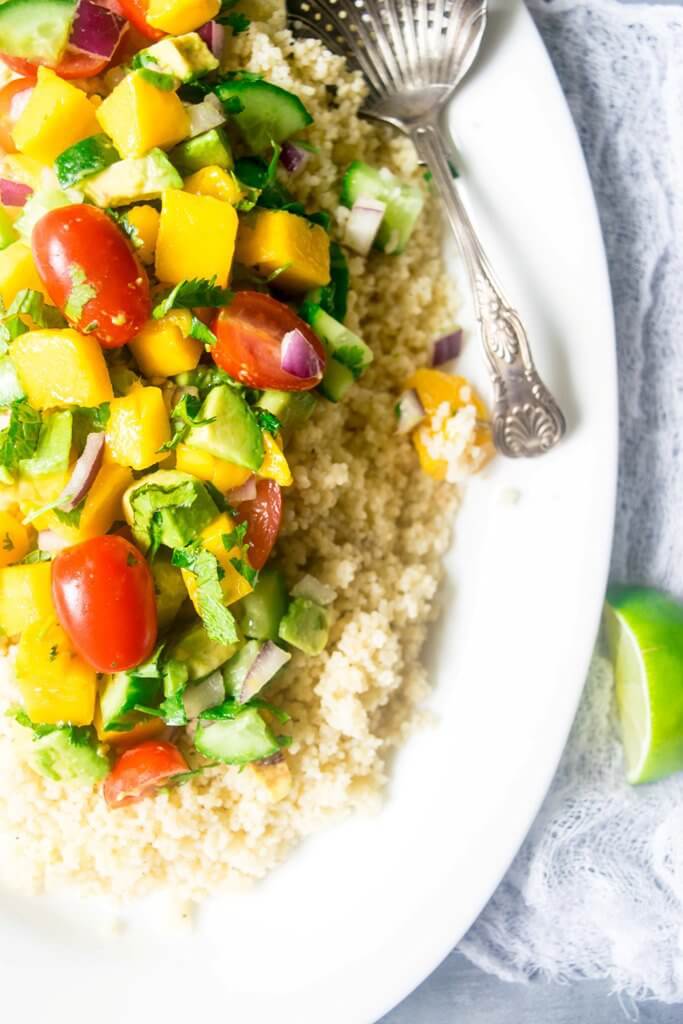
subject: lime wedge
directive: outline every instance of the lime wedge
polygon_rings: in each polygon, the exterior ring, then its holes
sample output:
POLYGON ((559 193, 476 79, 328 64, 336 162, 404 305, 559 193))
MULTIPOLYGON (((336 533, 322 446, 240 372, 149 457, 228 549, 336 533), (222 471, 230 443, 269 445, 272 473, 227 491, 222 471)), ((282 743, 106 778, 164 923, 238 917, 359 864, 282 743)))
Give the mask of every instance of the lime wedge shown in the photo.
POLYGON ((621 724, 628 780, 633 784, 652 781, 683 769, 683 607, 662 593, 647 588, 614 586, 608 592, 604 618, 608 645, 615 673, 617 706, 621 724))

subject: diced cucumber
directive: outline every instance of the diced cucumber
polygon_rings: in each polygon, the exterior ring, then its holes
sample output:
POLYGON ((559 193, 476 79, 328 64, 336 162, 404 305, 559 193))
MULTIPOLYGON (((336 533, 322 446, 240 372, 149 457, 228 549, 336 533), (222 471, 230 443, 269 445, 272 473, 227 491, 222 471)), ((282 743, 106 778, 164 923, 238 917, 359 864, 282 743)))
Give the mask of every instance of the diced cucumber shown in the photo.
POLYGON ((404 250, 425 202, 419 187, 403 183, 385 168, 377 169, 361 161, 356 161, 348 167, 343 179, 340 200, 343 206, 351 207, 361 197, 379 200, 386 205, 385 213, 374 243, 375 247, 387 253, 399 253, 404 250))
POLYGON ((333 241, 330 244, 330 271, 331 279, 329 284, 317 288, 307 293, 306 300, 320 306, 330 315, 340 322, 344 321, 346 315, 349 286, 349 273, 347 260, 343 250, 339 244, 333 241))
POLYGON ((126 724, 126 715, 139 704, 147 707, 156 705, 162 696, 161 681, 158 676, 135 675, 134 672, 120 672, 108 678, 100 692, 100 709, 104 731, 115 731, 126 724))
POLYGON ((107 757, 82 735, 82 730, 70 728, 58 728, 36 739, 31 747, 30 762, 33 768, 42 775, 56 781, 90 784, 98 782, 108 774, 110 767, 107 757))
POLYGON ((9 356, 5 355, 0 360, 0 407, 7 407, 17 400, 24 397, 24 392, 13 364, 9 356))
POLYGON ((77 6, 77 0, 6 0, 0 6, 0 51, 9 55, 26 59, 32 62, 56 65, 66 48, 77 6))
POLYGON ((20 462, 20 476, 31 478, 64 471, 68 468, 69 464, 73 433, 73 413, 64 409, 52 413, 45 418, 42 424, 37 448, 33 456, 20 462))
POLYGON ((287 609, 288 598, 285 583, 279 571, 273 567, 265 567, 261 572, 252 592, 244 597, 235 607, 236 616, 240 627, 246 636, 259 640, 277 640, 280 622, 287 609))
POLYGON ((200 725, 196 732, 194 741, 197 750, 206 757, 230 764, 245 764, 271 756, 279 750, 280 746, 275 735, 255 708, 245 708, 237 717, 221 721, 213 721, 200 725))
POLYGON ((324 375, 318 387, 321 394, 330 401, 335 402, 341 401, 353 384, 355 379, 353 373, 330 355, 329 351, 324 375))
POLYGON ((86 177, 97 174, 120 159, 118 152, 108 137, 102 133, 84 139, 71 146, 59 155, 55 161, 55 170, 61 188, 68 188, 86 177))
POLYGON ((364 341, 323 310, 320 306, 310 302, 304 302, 301 308, 301 314, 323 342, 327 350, 337 362, 348 368, 356 379, 360 377, 373 360, 373 353, 364 341))
POLYGON ((262 646, 261 642, 251 639, 223 666, 223 677, 226 693, 228 697, 238 698, 247 676, 262 646))
POLYGON ((288 433, 303 425, 311 416, 315 408, 317 401, 316 395, 311 391, 289 392, 270 390, 265 390, 259 399, 258 406, 272 413, 278 418, 284 432, 288 433))
POLYGON ((213 456, 255 471, 261 467, 264 457, 264 450, 261 430, 253 413, 241 394, 228 385, 220 385, 210 390, 201 407, 197 419, 213 421, 204 425, 193 427, 186 438, 190 446, 209 452, 213 456))
POLYGON ((11 244, 18 239, 18 235, 15 229, 13 223, 4 207, 0 206, 0 251, 6 248, 11 244))
POLYGON ((329 621, 326 609, 310 599, 298 597, 291 602, 286 614, 280 623, 279 632, 280 639, 312 656, 320 654, 324 649, 327 643, 329 630, 329 621))
POLYGON ((216 88, 216 93, 239 128, 248 146, 256 153, 263 153, 273 142, 279 143, 310 125, 313 119, 297 96, 271 83, 259 80, 241 80, 237 78, 231 81, 221 82, 216 88))
POLYGON ((203 678, 221 666, 232 657, 236 649, 236 644, 224 645, 210 638, 202 624, 197 622, 186 628, 169 648, 169 657, 183 663, 187 669, 189 681, 195 681, 203 678))
POLYGON ((229 171, 234 166, 229 141, 225 132, 222 128, 214 128, 187 140, 174 148, 169 155, 171 161, 181 175, 186 177, 206 166, 217 166, 229 171))

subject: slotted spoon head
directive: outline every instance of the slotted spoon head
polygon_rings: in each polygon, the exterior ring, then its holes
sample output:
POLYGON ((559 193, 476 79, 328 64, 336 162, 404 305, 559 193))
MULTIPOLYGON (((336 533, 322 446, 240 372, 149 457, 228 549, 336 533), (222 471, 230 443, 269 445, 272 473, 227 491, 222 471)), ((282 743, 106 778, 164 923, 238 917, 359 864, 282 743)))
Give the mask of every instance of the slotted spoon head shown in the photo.
POLYGON ((329 49, 345 57, 351 66, 363 72, 371 91, 363 112, 392 123, 405 130, 440 108, 468 71, 477 53, 486 24, 487 0, 288 0, 289 24, 296 36, 319 37, 329 49))

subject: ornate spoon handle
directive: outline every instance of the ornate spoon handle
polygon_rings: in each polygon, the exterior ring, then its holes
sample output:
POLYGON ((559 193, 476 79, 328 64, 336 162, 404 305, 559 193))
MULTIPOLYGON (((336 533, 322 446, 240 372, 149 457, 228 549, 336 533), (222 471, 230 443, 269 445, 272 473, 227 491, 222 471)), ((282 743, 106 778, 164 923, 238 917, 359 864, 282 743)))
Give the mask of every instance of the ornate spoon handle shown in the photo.
POLYGON ((526 332, 517 312, 511 308, 504 297, 470 220, 450 171, 446 150, 437 126, 429 122, 412 128, 412 137, 421 158, 431 170, 468 269, 484 348, 494 389, 493 432, 495 445, 502 454, 511 457, 530 457, 546 453, 561 439, 566 429, 564 416, 536 370, 531 353, 526 332))

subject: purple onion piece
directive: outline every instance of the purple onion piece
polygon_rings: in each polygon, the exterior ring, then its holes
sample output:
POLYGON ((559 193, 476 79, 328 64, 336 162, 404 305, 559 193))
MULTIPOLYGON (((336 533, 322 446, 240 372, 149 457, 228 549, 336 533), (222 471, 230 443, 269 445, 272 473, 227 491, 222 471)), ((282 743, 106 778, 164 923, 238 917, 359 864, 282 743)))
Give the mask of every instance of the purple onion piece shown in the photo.
POLYGON ((308 150, 304 149, 289 141, 285 141, 282 145, 279 159, 284 168, 292 175, 296 175, 302 171, 310 158, 311 154, 308 150))
POLYGON ((95 55, 111 59, 128 24, 127 20, 111 10, 89 0, 79 0, 69 42, 70 46, 95 55))
POLYGON ((359 197, 353 205, 350 215, 345 228, 345 241, 348 246, 361 255, 367 255, 373 245, 383 219, 386 209, 386 203, 367 197, 359 197))
POLYGON ((295 328, 283 336, 281 343, 281 351, 280 364, 282 369, 300 379, 321 378, 324 369, 324 365, 317 352, 311 343, 302 332, 295 328))
POLYGON ((201 26, 197 31, 200 36, 217 59, 221 58, 224 49, 225 39, 225 27, 214 21, 210 21, 201 26))
POLYGON ((70 546, 71 542, 62 537, 53 530, 48 529, 38 532, 37 542, 39 550, 50 553, 56 553, 62 550, 66 547, 70 546))
POLYGON ((203 711, 221 704, 225 699, 225 687, 222 674, 218 669, 205 679, 187 689, 183 696, 183 701, 186 715, 189 720, 197 718, 203 711))
POLYGON ((101 467, 104 455, 105 437, 104 432, 92 432, 88 435, 84 449, 76 463, 69 481, 58 499, 58 507, 67 512, 72 511, 83 499, 92 485, 101 467))
POLYGON ((245 703, 258 694, 261 690, 291 658, 291 654, 278 647, 273 641, 267 640, 259 651, 247 674, 237 699, 240 704, 245 703))
POLYGON ((0 201, 3 205, 15 207, 23 207, 28 199, 33 194, 33 189, 29 186, 8 179, 0 178, 0 201))
POLYGON ((256 478, 253 474, 243 485, 230 491, 228 495, 228 504, 235 505, 247 501, 253 501, 257 496, 256 478))
POLYGON ((416 390, 410 389, 402 394, 397 404, 396 409, 398 421, 397 428, 397 434, 405 434, 409 433, 417 427, 426 417, 426 411, 420 399, 416 390))
POLYGON ((460 355, 462 349, 463 333, 462 328, 457 330, 438 339, 434 344, 432 366, 436 367, 448 362, 456 358, 460 355))

